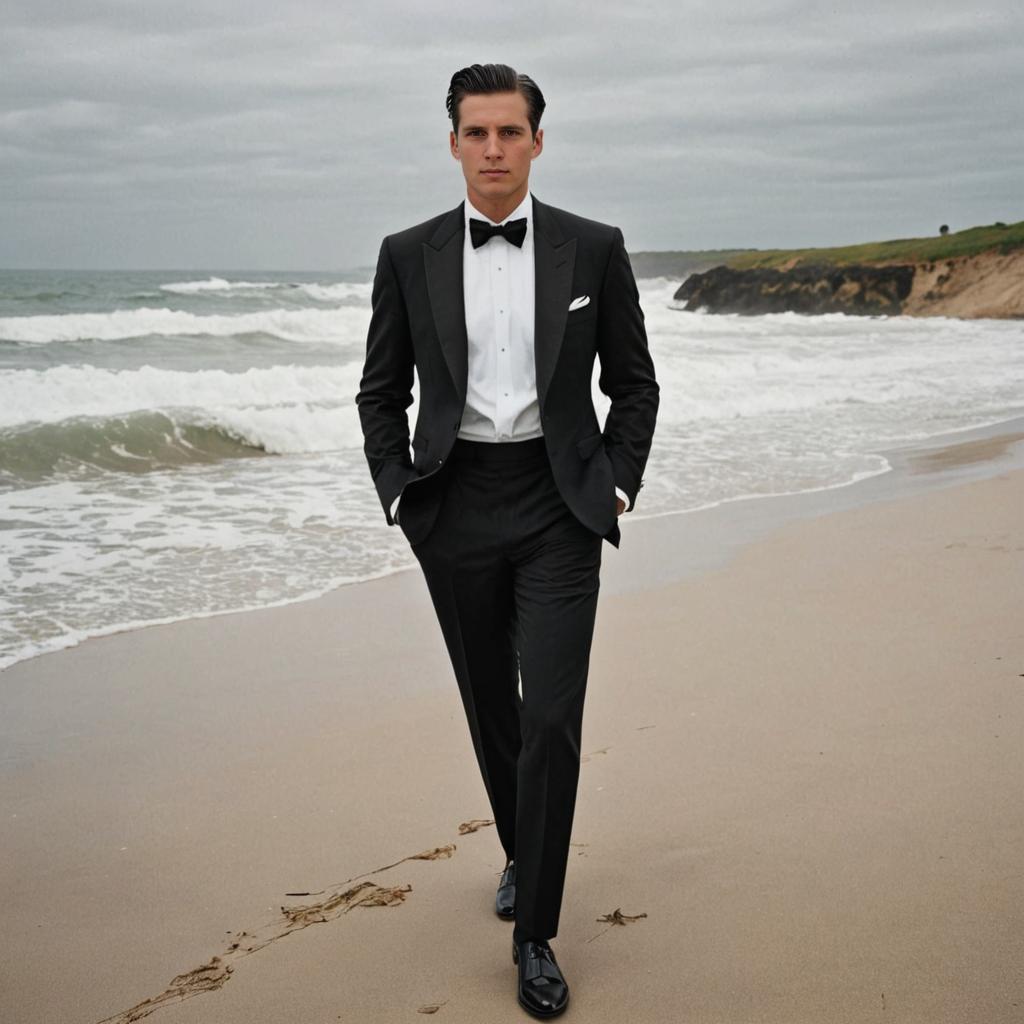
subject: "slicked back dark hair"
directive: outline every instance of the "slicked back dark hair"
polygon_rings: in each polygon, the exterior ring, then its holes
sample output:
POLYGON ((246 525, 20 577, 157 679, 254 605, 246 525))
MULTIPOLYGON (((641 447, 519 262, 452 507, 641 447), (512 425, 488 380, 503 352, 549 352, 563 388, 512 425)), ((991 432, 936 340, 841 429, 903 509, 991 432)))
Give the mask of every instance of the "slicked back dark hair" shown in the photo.
POLYGON ((502 92, 519 92, 526 99, 528 120, 531 128, 531 134, 535 138, 545 106, 544 97, 536 83, 527 75, 518 73, 510 66, 503 64, 475 64, 457 71, 452 77, 446 100, 446 107, 457 138, 459 131, 459 104, 464 96, 488 94, 502 92))

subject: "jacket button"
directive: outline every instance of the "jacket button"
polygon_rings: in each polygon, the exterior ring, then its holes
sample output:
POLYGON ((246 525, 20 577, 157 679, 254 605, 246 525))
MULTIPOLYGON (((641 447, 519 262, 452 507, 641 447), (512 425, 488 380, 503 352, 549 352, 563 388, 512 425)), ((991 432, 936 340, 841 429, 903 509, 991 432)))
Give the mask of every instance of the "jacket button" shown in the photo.
POLYGON ((444 461, 443 458, 442 459, 438 459, 438 463, 437 463, 439 466, 443 464, 444 461))

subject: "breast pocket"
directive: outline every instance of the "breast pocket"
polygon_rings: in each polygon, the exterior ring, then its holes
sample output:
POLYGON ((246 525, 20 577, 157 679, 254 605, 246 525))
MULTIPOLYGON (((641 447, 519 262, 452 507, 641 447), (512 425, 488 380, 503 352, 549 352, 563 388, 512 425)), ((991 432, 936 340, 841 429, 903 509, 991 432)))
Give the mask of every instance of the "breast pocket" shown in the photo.
POLYGON ((567 314, 566 325, 567 330, 577 327, 581 325, 590 323, 596 319, 598 312, 597 304, 593 299, 589 304, 583 307, 574 310, 570 310, 567 314))

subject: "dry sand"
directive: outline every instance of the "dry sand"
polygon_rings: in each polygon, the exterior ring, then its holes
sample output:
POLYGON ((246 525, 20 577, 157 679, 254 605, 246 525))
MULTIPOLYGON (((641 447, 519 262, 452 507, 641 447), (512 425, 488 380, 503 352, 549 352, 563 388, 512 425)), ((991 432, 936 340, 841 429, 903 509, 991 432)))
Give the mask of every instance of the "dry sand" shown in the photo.
MULTIPOLYGON (((1019 433, 906 457, 899 472, 817 498, 742 503, 704 514, 625 523, 622 551, 606 550, 606 575, 584 725, 584 759, 560 934, 552 941, 573 993, 565 1020, 592 1022, 1007 1022, 1024 1020, 1024 515, 1019 433), (790 503, 787 524, 771 523, 771 510, 790 503)), ((335 592, 313 602, 126 632, 15 666, 0 675, 3 930, 0 951, 0 1020, 17 1024, 142 1020, 180 1024, 387 1022, 421 1019, 494 1024, 528 1019, 516 1004, 510 926, 491 911, 502 860, 456 691, 421 579, 414 571, 335 592)))

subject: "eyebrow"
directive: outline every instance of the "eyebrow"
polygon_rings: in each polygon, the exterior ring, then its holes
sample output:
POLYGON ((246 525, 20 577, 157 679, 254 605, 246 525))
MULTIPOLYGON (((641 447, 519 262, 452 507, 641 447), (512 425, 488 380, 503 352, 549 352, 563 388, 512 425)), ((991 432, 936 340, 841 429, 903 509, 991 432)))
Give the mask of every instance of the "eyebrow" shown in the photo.
MULTIPOLYGON (((464 131, 475 130, 486 130, 486 126, 482 125, 471 124, 462 126, 464 131)), ((508 124, 498 126, 500 130, 510 129, 525 130, 523 125, 517 124, 508 124)))

